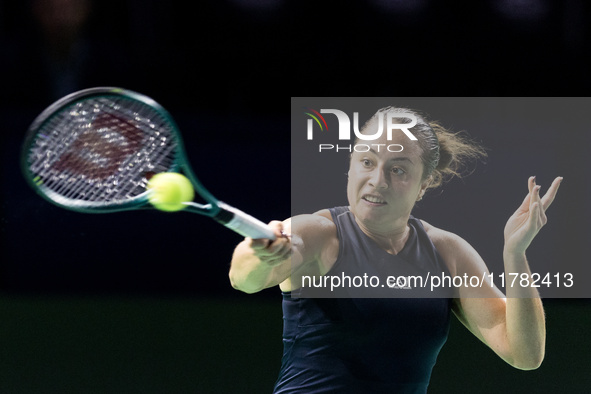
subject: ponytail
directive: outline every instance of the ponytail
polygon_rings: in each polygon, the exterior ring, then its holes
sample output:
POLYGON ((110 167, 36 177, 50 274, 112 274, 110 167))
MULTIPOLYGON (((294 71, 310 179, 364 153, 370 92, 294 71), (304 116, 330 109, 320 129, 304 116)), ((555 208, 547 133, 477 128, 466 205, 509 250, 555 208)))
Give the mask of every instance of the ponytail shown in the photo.
POLYGON ((446 129, 437 122, 432 122, 428 124, 438 139, 439 147, 439 159, 437 164, 431 174, 425 174, 426 176, 431 175, 432 181, 428 188, 437 188, 444 182, 456 177, 460 178, 465 174, 463 172, 468 164, 472 162, 485 159, 487 154, 484 148, 479 144, 468 137, 467 133, 463 132, 454 133, 446 129))

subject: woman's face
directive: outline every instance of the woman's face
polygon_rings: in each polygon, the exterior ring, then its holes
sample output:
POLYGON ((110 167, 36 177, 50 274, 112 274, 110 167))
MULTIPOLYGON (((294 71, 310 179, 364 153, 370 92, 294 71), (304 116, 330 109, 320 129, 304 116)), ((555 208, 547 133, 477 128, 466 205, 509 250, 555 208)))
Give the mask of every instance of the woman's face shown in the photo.
MULTIPOLYGON (((368 229, 383 230, 387 231, 389 227, 395 226, 400 219, 406 220, 417 200, 421 197, 428 185, 428 180, 423 179, 423 164, 421 158, 421 149, 417 141, 412 141, 402 133, 394 133, 391 141, 387 140, 385 134, 377 141, 361 141, 363 150, 370 148, 368 152, 354 152, 351 157, 348 179, 347 194, 351 210, 359 221, 368 229), (403 145, 402 152, 389 152, 387 147, 394 144, 403 145)), ((391 150, 401 150, 394 147, 393 146, 391 150)))

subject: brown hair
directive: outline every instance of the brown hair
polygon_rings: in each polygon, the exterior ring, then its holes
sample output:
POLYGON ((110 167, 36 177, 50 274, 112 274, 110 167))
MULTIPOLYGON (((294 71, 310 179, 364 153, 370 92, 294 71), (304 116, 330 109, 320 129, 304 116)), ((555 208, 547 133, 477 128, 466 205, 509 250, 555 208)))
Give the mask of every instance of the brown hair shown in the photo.
MULTIPOLYGON (((412 114, 417 118, 417 124, 409 130, 417 138, 422 151, 421 157, 424 167, 423 180, 432 175, 432 180, 427 189, 438 188, 443 182, 456 177, 462 177, 464 167, 470 162, 484 159, 487 155, 485 150, 481 145, 474 141, 464 132, 453 132, 447 129, 437 122, 428 121, 424 115, 414 110, 389 106, 379 110, 362 126, 361 133, 367 128, 368 124, 377 118, 391 112, 412 114)), ((410 118, 395 118, 398 124, 410 123, 410 118)))

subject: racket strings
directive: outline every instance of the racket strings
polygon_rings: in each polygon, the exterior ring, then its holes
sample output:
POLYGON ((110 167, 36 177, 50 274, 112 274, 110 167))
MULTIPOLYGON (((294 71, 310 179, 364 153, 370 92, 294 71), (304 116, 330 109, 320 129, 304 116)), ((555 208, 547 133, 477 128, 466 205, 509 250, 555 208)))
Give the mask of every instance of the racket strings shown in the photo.
POLYGON ((168 120, 146 104, 128 99, 103 97, 88 99, 68 107, 52 118, 39 132, 29 155, 30 170, 34 174, 36 182, 43 183, 44 187, 64 198, 81 202, 106 203, 128 200, 144 192, 147 181, 147 174, 165 171, 173 167, 175 162, 178 143, 173 129, 168 120))

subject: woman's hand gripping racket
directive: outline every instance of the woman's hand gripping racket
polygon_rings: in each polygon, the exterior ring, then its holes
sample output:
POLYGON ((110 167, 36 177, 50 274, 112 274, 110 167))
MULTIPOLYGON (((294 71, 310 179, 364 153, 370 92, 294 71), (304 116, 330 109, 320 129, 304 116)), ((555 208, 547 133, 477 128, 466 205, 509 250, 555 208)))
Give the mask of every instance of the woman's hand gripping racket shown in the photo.
POLYGON ((99 87, 84 90, 71 94, 57 101, 40 114, 29 128, 22 155, 22 166, 27 181, 41 196, 61 207, 80 212, 110 212, 143 208, 153 204, 172 203, 172 211, 178 208, 208 216, 241 235, 257 239, 276 239, 274 233, 267 225, 237 209, 216 199, 199 181, 190 168, 184 150, 179 130, 169 113, 152 99, 137 93, 117 88, 99 87), (194 193, 182 184, 182 177, 160 173, 184 173, 197 193, 206 202, 202 204, 191 201, 194 193), (149 188, 149 180, 157 174, 159 178, 153 187, 149 188), (175 199, 179 199, 176 204, 183 204, 174 209, 175 199), (179 187, 177 191, 169 188, 179 187))

